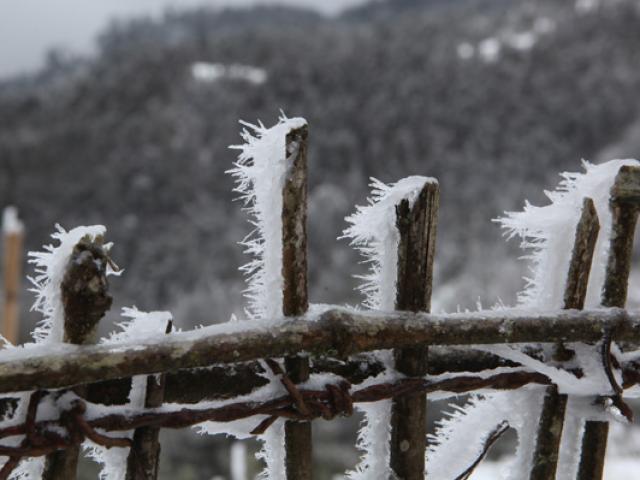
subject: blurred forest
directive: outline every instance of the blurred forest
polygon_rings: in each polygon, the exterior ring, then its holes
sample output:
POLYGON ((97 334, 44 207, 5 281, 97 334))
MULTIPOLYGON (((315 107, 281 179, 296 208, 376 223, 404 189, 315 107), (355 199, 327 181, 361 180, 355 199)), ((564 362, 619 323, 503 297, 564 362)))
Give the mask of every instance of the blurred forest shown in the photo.
POLYGON ((237 268, 248 260, 236 243, 251 231, 226 173, 236 156, 228 145, 240 142, 238 119, 274 124, 281 108, 290 116, 304 116, 310 123, 310 285, 312 302, 358 303, 353 276, 365 269, 345 241, 335 241, 345 226, 343 218, 365 200, 370 175, 389 182, 413 173, 438 177, 442 190, 434 297, 434 309, 474 308, 479 297, 487 307, 500 300, 513 304, 524 271, 514 244, 505 243, 491 219, 522 206, 525 199, 544 204, 543 188, 554 189, 561 170, 579 171, 581 157, 595 162, 611 156, 640 157, 640 8, 635 0, 602 1, 592 0, 389 0, 358 7, 331 19, 302 9, 275 7, 217 11, 205 9, 167 13, 162 20, 142 19, 112 24, 99 38, 99 53, 93 58, 78 58, 66 52, 51 52, 46 68, 34 75, 0 81, 0 206, 16 204, 26 224, 28 249, 40 249, 57 221, 65 227, 96 223, 107 225, 115 260, 127 271, 111 283, 117 305, 136 305, 142 309, 171 309, 182 328, 227 320, 232 312, 241 314, 243 282, 237 268), (248 71, 263 72, 263 77, 242 74, 248 71))

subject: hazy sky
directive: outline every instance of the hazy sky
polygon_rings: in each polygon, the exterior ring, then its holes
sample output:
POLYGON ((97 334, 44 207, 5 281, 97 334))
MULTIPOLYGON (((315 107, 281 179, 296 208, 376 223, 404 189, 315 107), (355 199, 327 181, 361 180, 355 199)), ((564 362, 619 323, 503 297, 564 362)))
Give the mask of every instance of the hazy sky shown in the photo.
POLYGON ((363 3, 363 0, 112 0, 0 0, 0 78, 32 70, 41 65, 46 51, 52 47, 61 47, 79 53, 91 52, 94 37, 108 22, 111 18, 120 18, 141 15, 161 15, 167 6, 176 8, 201 5, 220 6, 245 6, 258 3, 284 3, 301 6, 313 7, 326 13, 332 14, 347 6, 363 3))

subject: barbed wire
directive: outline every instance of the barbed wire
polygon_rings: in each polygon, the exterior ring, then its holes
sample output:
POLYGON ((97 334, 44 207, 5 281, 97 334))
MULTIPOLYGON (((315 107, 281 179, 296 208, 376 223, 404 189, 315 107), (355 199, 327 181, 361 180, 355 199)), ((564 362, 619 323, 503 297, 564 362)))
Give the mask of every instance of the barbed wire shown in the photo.
POLYGON ((278 418, 301 421, 309 421, 319 418, 330 420, 338 416, 351 416, 354 403, 375 402, 407 394, 428 393, 438 391, 461 393, 487 388, 505 390, 516 389, 528 384, 548 385, 552 382, 544 375, 522 369, 498 373, 484 377, 473 375, 460 375, 433 381, 419 378, 407 378, 396 381, 366 386, 352 391, 352 385, 345 381, 325 384, 324 389, 299 389, 288 377, 277 362, 268 359, 267 365, 281 380, 287 391, 287 395, 264 401, 235 402, 213 408, 186 407, 173 411, 160 411, 156 409, 144 409, 131 413, 111 413, 93 418, 86 419, 87 402, 79 397, 71 401, 66 408, 62 408, 57 419, 36 422, 38 407, 45 397, 58 392, 36 391, 30 395, 25 422, 0 428, 0 438, 25 435, 18 446, 0 445, 0 455, 10 458, 0 470, 0 480, 6 479, 17 466, 21 458, 41 456, 82 443, 87 439, 106 448, 131 446, 131 439, 124 437, 113 437, 100 432, 122 432, 145 426, 164 428, 186 428, 206 421, 227 422, 258 416, 267 416, 250 432, 255 435, 263 434, 278 418))
MULTIPOLYGON (((43 456, 58 450, 81 444, 87 439, 106 448, 131 447, 133 441, 127 437, 111 437, 105 432, 124 432, 147 426, 161 428, 187 428, 207 421, 228 422, 259 416, 266 416, 250 433, 254 435, 261 435, 280 418, 298 421, 310 421, 320 418, 331 420, 337 416, 352 416, 354 404, 375 402, 409 394, 426 394, 437 392, 466 393, 483 389, 512 390, 529 384, 552 385, 552 380, 544 374, 519 367, 504 367, 497 374, 459 374, 437 379, 407 378, 365 386, 357 389, 344 379, 327 384, 321 389, 299 388, 289 377, 276 360, 266 359, 265 363, 272 373, 279 378, 288 394, 264 401, 250 401, 234 402, 210 408, 198 408, 197 404, 175 410, 143 409, 133 412, 129 410, 101 415, 94 418, 87 418, 87 400, 77 397, 60 409, 59 417, 55 419, 36 421, 38 408, 44 398, 61 392, 40 390, 33 392, 30 397, 24 422, 0 428, 0 439, 24 435, 18 446, 0 445, 0 455, 9 458, 0 471, 0 480, 7 479, 22 458, 43 456)), ((611 335, 605 332, 601 349, 602 364, 614 394, 607 398, 631 421, 631 410, 622 399, 623 389, 616 380, 612 370, 620 366, 611 352, 611 335)), ((637 369, 625 366, 623 387, 628 387, 635 383, 637 369)))

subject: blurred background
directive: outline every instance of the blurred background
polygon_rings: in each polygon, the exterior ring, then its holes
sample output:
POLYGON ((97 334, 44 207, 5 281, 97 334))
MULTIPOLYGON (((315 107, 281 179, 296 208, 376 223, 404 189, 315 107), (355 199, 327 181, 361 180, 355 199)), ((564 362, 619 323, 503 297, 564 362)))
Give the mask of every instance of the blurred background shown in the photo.
MULTIPOLYGON (((0 208, 14 204, 25 226, 25 249, 41 249, 57 222, 67 228, 96 223, 107 225, 114 259, 126 272, 111 282, 116 306, 102 327, 110 331, 121 306, 135 305, 144 310, 171 310, 180 328, 226 321, 232 313, 242 316, 244 282, 237 268, 248 260, 237 243, 251 231, 240 202, 234 201, 233 180, 225 173, 236 157, 227 147, 240 141, 238 119, 274 124, 281 108, 290 116, 304 116, 310 123, 309 208, 310 295, 313 302, 359 303, 353 277, 365 268, 345 241, 335 241, 345 227, 344 217, 365 200, 371 175, 389 183, 412 173, 437 177, 442 185, 434 297, 434 311, 514 303, 526 270, 516 242, 506 243, 493 219, 506 210, 520 210, 525 199, 544 205, 544 189, 555 189, 560 171, 579 171, 581 158, 594 161, 640 156, 640 3, 636 0, 346 0, 267 2, 244 0, 102 0, 96 3, 79 0, 23 0, 0 5, 0 208)), ((193 432, 164 433, 161 478, 190 479, 230 478, 230 440, 195 436, 193 432)), ((316 456, 320 479, 330 478, 356 463, 355 437, 358 418, 340 422, 318 422, 316 456)), ((26 341, 39 316, 27 310, 33 299, 22 284, 20 341, 26 341)), ((630 304, 638 306, 638 269, 633 273, 630 304)), ((86 478, 95 478, 95 467, 85 464, 86 478)))

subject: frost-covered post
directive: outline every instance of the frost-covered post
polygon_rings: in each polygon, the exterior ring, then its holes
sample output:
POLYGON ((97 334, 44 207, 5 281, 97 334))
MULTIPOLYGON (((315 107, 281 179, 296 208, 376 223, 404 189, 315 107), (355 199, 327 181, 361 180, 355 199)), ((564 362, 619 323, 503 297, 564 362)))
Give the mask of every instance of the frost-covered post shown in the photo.
MULTIPOLYGON (((236 191, 242 195, 256 229, 242 244, 255 258, 241 269, 249 275, 249 285, 246 295, 249 300, 248 314, 250 318, 267 322, 283 316, 297 316, 305 314, 308 308, 307 287, 306 227, 307 177, 306 157, 308 129, 306 120, 302 118, 288 118, 283 114, 276 125, 268 129, 261 123, 254 125, 242 122, 247 128, 242 133, 245 144, 230 147, 241 151, 234 168, 229 171, 237 180, 236 191)), ((267 463, 263 475, 271 480, 304 479, 311 478, 311 422, 277 421, 263 434, 264 446, 257 456, 267 463)), ((287 374, 294 383, 304 382, 309 376, 308 360, 296 357, 285 359, 287 374)), ((274 373, 272 380, 279 376, 274 373)))
POLYGON ((18 340, 19 330, 19 298, 22 273, 22 254, 24 231, 23 225, 18 218, 16 207, 6 207, 3 213, 2 227, 4 239, 4 304, 2 322, 2 334, 9 342, 16 344, 18 340))
MULTIPOLYGON (((64 327, 63 338, 64 342, 81 345, 95 343, 98 323, 111 306, 112 299, 108 292, 107 270, 110 261, 105 251, 100 237, 93 240, 88 236, 82 239, 74 248, 65 269, 60 288, 62 303, 64 310, 64 327)), ((80 447, 76 446, 65 450, 61 450, 47 456, 42 477, 45 480, 75 480, 80 447)), ((83 396, 86 392, 86 387, 81 386, 73 389, 78 395, 83 396)))
MULTIPOLYGON (((126 480, 157 480, 158 472, 160 453, 161 449, 159 439, 160 428, 152 426, 136 428, 133 435, 133 443, 127 458, 127 463, 126 480)), ((147 375, 144 404, 144 408, 154 408, 161 407, 164 401, 166 378, 166 374, 147 375)), ((165 332, 167 334, 171 333, 173 322, 169 319, 165 332)))
MULTIPOLYGON (((576 229, 575 241, 565 288, 563 308, 582 310, 586 299, 590 270, 599 231, 599 221, 593 200, 589 198, 584 198, 582 213, 576 229)), ((568 397, 563 394, 559 394, 556 386, 547 387, 538 429, 531 471, 529 476, 530 480, 545 480, 555 478, 557 468, 564 421, 568 397)), ((560 342, 556 347, 556 356, 560 357, 568 353, 560 342)))
MULTIPOLYGON (((396 208, 397 226, 399 233, 396 302, 396 309, 415 312, 430 311, 439 197, 439 188, 436 182, 426 182, 412 207, 407 199, 403 199, 396 208)), ((397 397, 393 400, 390 459, 391 467, 398 478, 408 480, 423 479, 425 470, 426 430, 426 394, 413 394, 397 397)), ((404 375, 421 377, 427 374, 427 347, 420 346, 394 351, 396 369, 404 375)))
MULTIPOLYGON (((307 207, 307 147, 308 125, 289 131, 286 137, 286 156, 288 160, 288 170, 283 190, 282 228, 283 315, 288 316, 299 316, 305 314, 308 309, 307 278, 307 242, 306 229, 307 207)), ((312 478, 312 467, 311 422, 301 422, 287 421, 285 425, 286 473, 288 479, 304 480, 312 478)), ((288 375, 296 384, 309 379, 309 360, 303 357, 293 357, 284 359, 288 375)))
MULTIPOLYGON (((612 227, 606 271, 602 294, 602 305, 606 307, 617 307, 624 308, 626 301, 634 237, 640 204, 640 167, 625 165, 620 168, 611 191, 609 204, 612 215, 612 227)), ((608 422, 586 421, 584 430, 578 476, 579 480, 597 480, 602 478, 609 426, 608 422)))
MULTIPOLYGON (((372 191, 366 205, 356 207, 356 212, 345 219, 351 225, 343 233, 365 257, 370 265, 369 274, 359 277, 365 281, 359 288, 366 295, 364 306, 374 310, 389 311, 399 308, 418 311, 429 309, 438 188, 436 179, 420 176, 410 176, 388 185, 372 178, 372 191)), ((426 403, 415 396, 407 396, 398 402, 395 409, 391 400, 356 407, 364 413, 364 421, 358 436, 358 448, 363 451, 361 460, 354 470, 346 475, 351 480, 363 480, 371 478, 419 478, 396 475, 392 465, 399 464, 397 472, 407 468, 416 468, 416 474, 424 476, 424 459, 413 459, 416 454, 425 455, 424 430, 415 437, 412 428, 419 428, 416 418, 425 418, 426 403), (397 420, 392 419, 394 410, 398 410, 397 420), (395 423, 399 426, 392 435, 392 427, 395 423), (398 448, 392 462, 392 449, 398 448), (408 463, 418 467, 407 467, 408 463)), ((429 342, 417 342, 394 360, 393 350, 383 349, 371 354, 371 359, 384 365, 385 369, 374 378, 390 380, 397 378, 396 369, 412 377, 414 370, 420 378, 425 375, 424 345, 429 342)), ((408 324, 402 321, 399 325, 402 338, 416 338, 407 330, 408 324)), ((397 342, 389 342, 389 349, 401 347, 397 342)), ((357 343, 353 337, 348 343, 357 343)))

